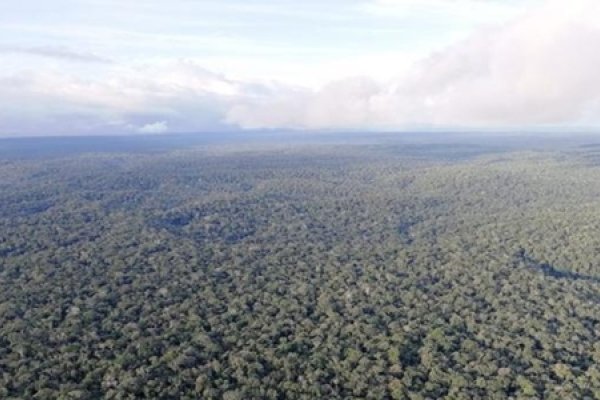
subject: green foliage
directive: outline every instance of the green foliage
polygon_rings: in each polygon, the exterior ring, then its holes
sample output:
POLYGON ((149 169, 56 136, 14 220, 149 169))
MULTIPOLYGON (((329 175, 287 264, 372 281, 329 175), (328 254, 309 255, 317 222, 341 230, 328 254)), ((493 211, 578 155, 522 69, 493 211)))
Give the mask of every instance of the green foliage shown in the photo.
POLYGON ((85 156, 56 160, 7 161, 0 164, 0 398, 65 399, 198 399, 307 399, 324 398, 409 399, 599 398, 600 267, 600 171, 576 153, 508 153, 439 158, 440 148, 397 149, 346 146, 334 148, 243 151, 208 149, 165 154, 85 156))

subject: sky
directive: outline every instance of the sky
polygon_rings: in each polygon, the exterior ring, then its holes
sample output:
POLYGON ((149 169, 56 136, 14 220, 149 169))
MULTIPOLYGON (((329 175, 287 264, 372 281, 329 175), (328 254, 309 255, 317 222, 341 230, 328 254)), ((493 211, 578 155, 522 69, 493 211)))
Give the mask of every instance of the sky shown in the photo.
POLYGON ((280 0, 21 0, 3 3, 0 15, 0 136, 87 135, 254 130, 265 129, 400 131, 413 130, 594 130, 600 126, 600 4, 597 0, 280 0))

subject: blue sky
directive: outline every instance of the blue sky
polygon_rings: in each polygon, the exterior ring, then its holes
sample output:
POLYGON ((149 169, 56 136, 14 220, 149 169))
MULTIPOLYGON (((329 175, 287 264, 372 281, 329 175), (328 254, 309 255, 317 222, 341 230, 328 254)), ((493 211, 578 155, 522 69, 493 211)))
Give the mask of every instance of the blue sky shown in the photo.
POLYGON ((589 53, 599 50, 598 22, 590 16, 600 15, 597 3, 590 0, 574 0, 566 10, 564 2, 537 0, 351 0, 309 1, 115 0, 23 0, 4 4, 0 18, 0 136, 232 130, 264 128, 400 130, 417 127, 428 128, 513 129, 551 127, 596 126, 597 81, 592 71, 600 66, 598 57, 589 53))

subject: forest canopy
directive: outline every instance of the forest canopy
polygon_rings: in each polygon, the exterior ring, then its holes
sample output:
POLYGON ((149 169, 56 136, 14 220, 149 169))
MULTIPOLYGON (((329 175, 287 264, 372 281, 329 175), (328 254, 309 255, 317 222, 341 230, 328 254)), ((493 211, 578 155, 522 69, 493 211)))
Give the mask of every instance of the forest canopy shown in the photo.
POLYGON ((155 153, 116 153, 70 155, 49 159, 0 159, 0 398, 5 399, 377 399, 600 399, 600 173, 597 146, 563 150, 509 151, 479 146, 421 145, 349 145, 213 147, 155 153))

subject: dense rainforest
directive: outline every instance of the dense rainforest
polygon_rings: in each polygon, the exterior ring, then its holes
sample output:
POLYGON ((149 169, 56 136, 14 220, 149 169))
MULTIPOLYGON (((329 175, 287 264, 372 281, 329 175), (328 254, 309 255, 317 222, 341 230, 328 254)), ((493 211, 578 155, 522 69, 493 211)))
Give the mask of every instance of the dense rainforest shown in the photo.
POLYGON ((480 146, 422 145, 212 146, 152 153, 90 153, 49 158, 0 159, 0 399, 9 399, 554 399, 600 399, 600 146, 547 150, 497 150, 480 146))

